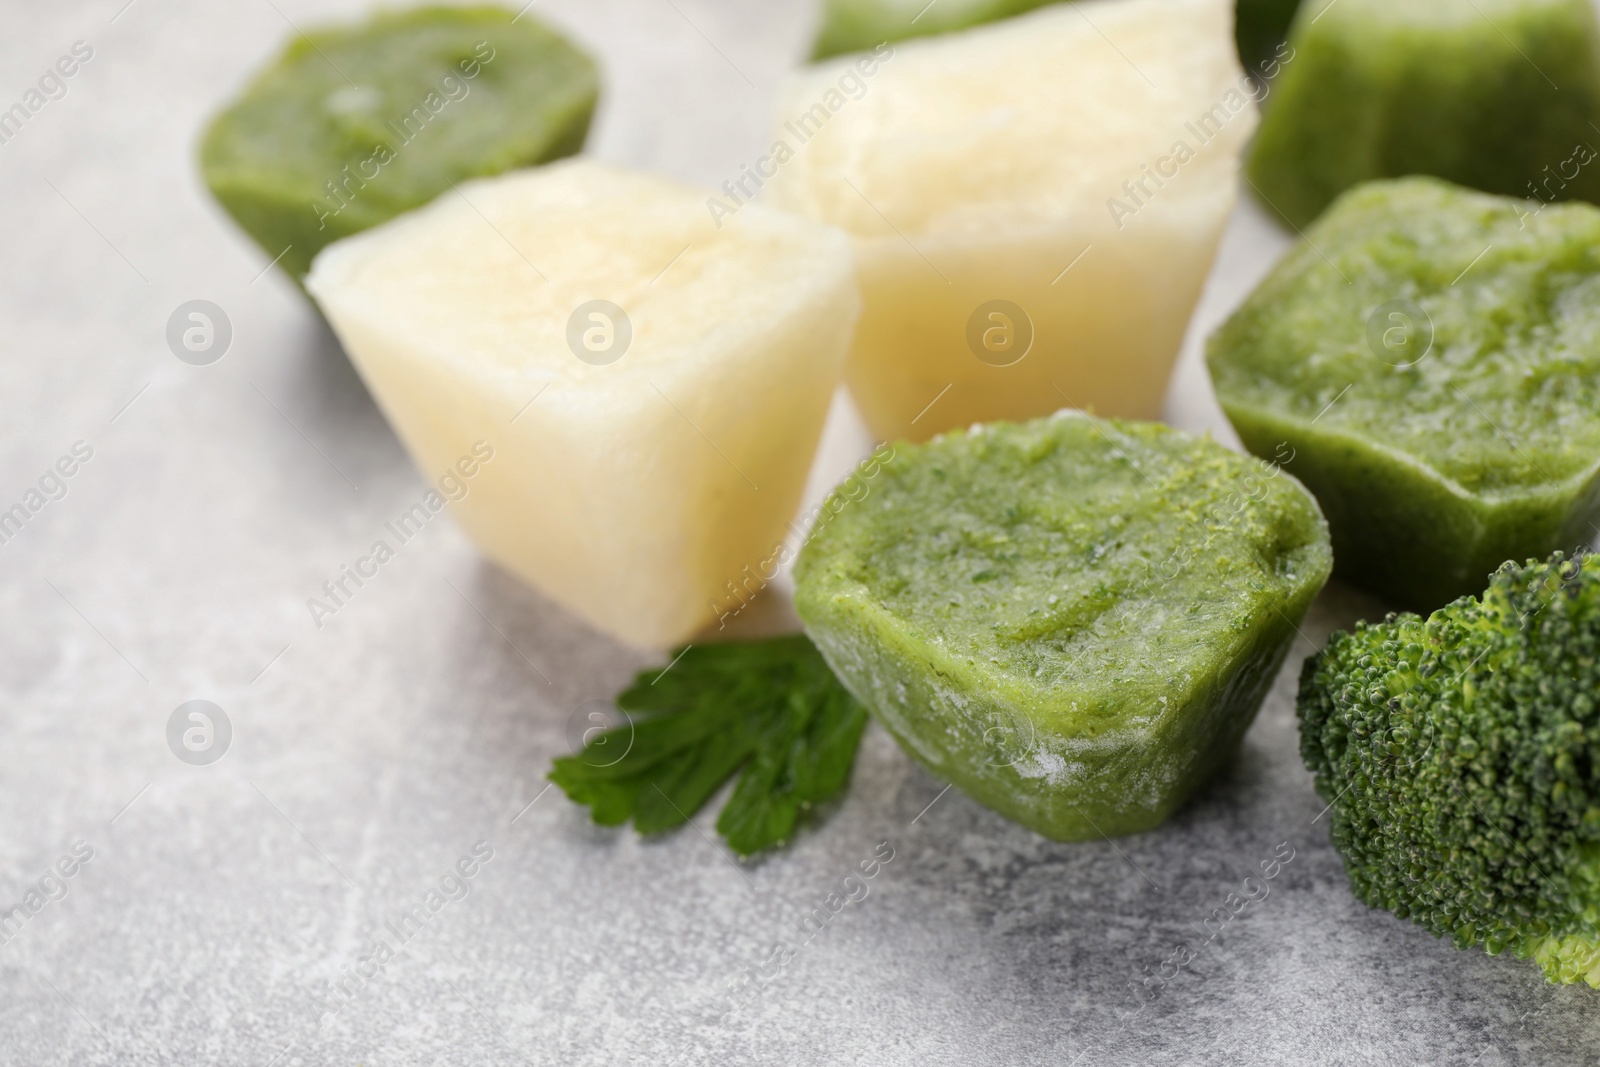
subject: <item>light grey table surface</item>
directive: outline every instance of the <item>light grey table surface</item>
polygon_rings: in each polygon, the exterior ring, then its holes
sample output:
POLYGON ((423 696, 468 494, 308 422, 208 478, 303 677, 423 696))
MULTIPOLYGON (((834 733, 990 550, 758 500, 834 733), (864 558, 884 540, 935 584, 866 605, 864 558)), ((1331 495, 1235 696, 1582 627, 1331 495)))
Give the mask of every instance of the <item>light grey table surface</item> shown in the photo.
MULTIPOLYGON (((770 859, 740 868, 717 845, 710 812, 663 841, 598 828, 541 779, 552 757, 568 748, 573 709, 611 694, 651 658, 605 640, 482 560, 450 520, 437 521, 320 631, 305 602, 425 488, 320 319, 202 192, 192 159, 202 122, 292 31, 360 6, 307 0, 152 0, 6 4, 0 17, 0 107, 8 106, 80 39, 94 56, 0 153, 0 443, 0 506, 10 506, 80 440, 93 456, 0 554, 0 909, 44 888, 44 903, 0 949, 0 1062, 8 1064, 715 1064, 1574 1063, 1600 1057, 1600 1002, 1591 990, 1546 987, 1531 964, 1460 951, 1352 898, 1298 753, 1291 684, 1310 643, 1376 606, 1337 588, 1324 596, 1235 764, 1160 831, 1112 843, 1054 845, 943 788, 873 728, 846 801, 831 818, 770 859), (201 368, 175 360, 163 339, 168 314, 194 297, 225 307, 235 335, 225 359, 201 368), (225 757, 209 767, 180 763, 166 743, 168 716, 196 697, 221 705, 235 732, 225 757), (493 854, 381 967, 361 959, 475 847, 493 854), (1295 854, 1260 899, 1212 935, 1204 922, 1284 842, 1295 854), (893 856, 809 942, 796 929, 878 847, 893 856), (1130 990, 1186 941, 1197 958, 1145 998, 1130 990), (48 877, 74 849, 93 854, 70 878, 48 877)), ((812 5, 798 0, 540 0, 534 12, 565 27, 603 59, 607 89, 589 150, 602 158, 716 186, 762 150, 775 90, 811 32, 812 5)), ((1199 364, 1197 343, 1269 266, 1287 239, 1246 205, 1233 222, 1171 393, 1171 421, 1228 435, 1199 364)), ((811 491, 820 492, 867 444, 847 405, 837 405, 811 491)), ((751 626, 784 627, 788 608, 777 597, 751 626)))

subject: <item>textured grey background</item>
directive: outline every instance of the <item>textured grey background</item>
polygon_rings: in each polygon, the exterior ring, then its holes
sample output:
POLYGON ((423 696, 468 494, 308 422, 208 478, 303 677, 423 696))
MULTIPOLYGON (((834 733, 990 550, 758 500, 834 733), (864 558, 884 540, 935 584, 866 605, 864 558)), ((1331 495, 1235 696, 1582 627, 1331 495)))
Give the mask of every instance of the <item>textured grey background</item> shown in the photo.
MULTIPOLYGON (((94 857, 0 952, 0 1060, 7 1064, 710 1064, 1581 1063, 1600 1057, 1600 1004, 1592 990, 1547 988, 1531 965, 1452 948, 1351 898, 1297 752, 1290 691, 1303 643, 1229 772, 1162 831, 1112 844, 1053 845, 983 810, 914 767, 880 731, 869 733, 848 800, 786 852, 741 870, 716 845, 710 822, 655 842, 597 828, 540 779, 580 703, 609 696, 648 659, 599 637, 482 561, 448 519, 439 519, 319 632, 304 602, 425 489, 317 316, 203 195, 191 160, 202 119, 292 32, 357 5, 296 0, 110 0, 45 5, 5 0, 0 45, 0 106, 8 106, 79 38, 96 56, 0 153, 0 420, 0 506, 9 505, 79 439, 95 456, 0 555, 0 908, 18 900, 81 837, 94 857), (338 1013, 321 1021, 317 998, 480 840, 495 849, 465 898, 449 904, 338 1013), (213 367, 180 364, 162 340, 168 313, 193 297, 217 301, 234 322, 233 350, 213 367), (197 697, 225 707, 236 731, 230 752, 210 768, 178 762, 164 740, 171 709, 197 697), (869 888, 803 947, 794 927, 883 841, 895 851, 869 888), (1201 924, 1282 841, 1297 850, 1269 893, 1207 942, 1201 924), (1187 940, 1200 955, 1145 1003, 1128 985, 1187 940), (728 990, 785 942, 795 951, 749 986, 728 1018, 728 990)), ((568 28, 603 59, 608 89, 590 149, 600 156, 715 186, 761 151, 774 89, 810 33, 810 4, 795 0, 540 0, 535 11, 568 28)), ((1270 264, 1285 238, 1246 207, 1235 220, 1195 329, 1208 330, 1270 264)), ((1191 342, 1172 394, 1172 421, 1225 435, 1191 342)), ((819 490, 866 442, 841 406, 815 481, 819 490)), ((1374 605, 1334 589, 1305 628, 1313 641, 1374 605)), ((778 601, 757 624, 784 625, 778 601)))

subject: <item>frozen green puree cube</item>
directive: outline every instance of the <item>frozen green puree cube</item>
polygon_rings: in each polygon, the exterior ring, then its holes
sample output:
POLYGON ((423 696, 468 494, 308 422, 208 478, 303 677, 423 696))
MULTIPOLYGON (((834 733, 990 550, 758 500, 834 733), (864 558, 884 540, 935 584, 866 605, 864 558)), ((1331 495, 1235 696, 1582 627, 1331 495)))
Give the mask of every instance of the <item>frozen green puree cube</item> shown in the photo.
POLYGON ((1365 180, 1425 173, 1494 193, 1540 198, 1600 200, 1600 167, 1594 166, 1600 121, 1600 34, 1590 0, 1307 0, 1291 27, 1292 49, 1267 105, 1247 173, 1262 199, 1295 227, 1305 227, 1343 190, 1365 180))
POLYGON ((1285 466, 1316 494, 1331 526, 1338 575, 1405 608, 1425 613, 1481 588, 1498 565, 1590 543, 1600 514, 1600 211, 1586 204, 1551 205, 1473 193, 1434 179, 1415 178, 1362 185, 1341 198, 1210 341, 1208 362, 1222 407, 1252 453, 1286 459, 1285 466))
POLYGON ((206 184, 236 221, 298 280, 321 247, 426 203, 458 182, 572 155, 583 146, 597 94, 598 74, 591 58, 531 17, 492 7, 430 7, 378 15, 359 26, 321 30, 299 37, 210 125, 199 152, 206 184))
POLYGON ((797 562, 796 605, 808 632, 839 677, 915 758, 989 807, 1051 838, 1069 841, 1145 831, 1159 825, 1235 750, 1286 653, 1298 623, 1332 566, 1327 531, 1315 501, 1294 479, 1257 460, 1155 424, 1114 421, 1064 413, 1023 424, 994 424, 919 445, 896 444, 894 457, 850 481, 853 492, 830 503, 797 562))

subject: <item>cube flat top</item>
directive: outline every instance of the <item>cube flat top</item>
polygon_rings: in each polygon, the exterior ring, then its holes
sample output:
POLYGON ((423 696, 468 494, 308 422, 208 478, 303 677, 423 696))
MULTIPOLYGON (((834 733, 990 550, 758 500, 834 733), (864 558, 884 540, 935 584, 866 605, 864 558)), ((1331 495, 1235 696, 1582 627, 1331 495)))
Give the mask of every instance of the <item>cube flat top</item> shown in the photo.
POLYGON ((803 603, 817 606, 816 624, 839 625, 841 613, 871 631, 883 626, 945 669, 944 683, 1020 709, 1043 730, 1084 742, 1146 728, 1197 699, 1260 632, 1281 627, 1280 615, 1299 611, 1332 568, 1325 525, 1309 493, 1264 463, 1152 424, 1098 420, 1065 413, 1023 424, 998 424, 945 435, 923 446, 897 444, 895 456, 882 462, 864 497, 844 507, 809 538, 797 571, 803 603))
POLYGON ((1160 213, 1215 193, 1218 177, 1231 181, 1234 157, 1255 126, 1255 106, 1233 50, 1231 4, 1225 0, 1093 0, 1082 4, 1054 5, 966 33, 900 41, 871 53, 838 57, 790 80, 777 107, 770 152, 790 149, 794 157, 777 169, 768 194, 778 204, 825 218, 859 236, 896 238, 934 233, 968 233, 994 240, 1009 231, 1070 219, 1083 226, 1108 218, 1107 197, 1124 195, 1122 182, 1143 180, 1160 213), (1163 162, 1171 184, 1144 176, 1163 162))
MULTIPOLYGON (((611 697, 648 660, 597 637, 482 560, 447 516, 437 516, 318 630, 305 604, 427 491, 313 309, 204 195, 191 156, 203 122, 293 31, 359 13, 355 3, 143 1, 11 6, 0 48, 7 105, 82 39, 94 53, 0 150, 7 233, 0 274, 7 357, 0 361, 0 498, 9 507, 54 470, 22 531, 0 546, 5 639, 0 645, 0 901, 8 907, 51 876, 23 930, 0 947, 0 1062, 19 1065, 292 1064, 783 1065, 1350 1063, 1580 1064, 1600 1056, 1595 991, 1544 986, 1534 965, 1462 951, 1352 899, 1299 755, 1290 700, 1297 661, 1336 626, 1383 609, 1337 588, 1324 595, 1235 765, 1160 832, 1112 843, 1054 845, 988 812, 920 771, 876 728, 869 732, 850 795, 827 823, 769 861, 738 869, 716 848, 710 822, 654 843, 594 828, 541 779, 549 760, 581 738, 589 701, 611 697), (179 361, 164 336, 169 316, 196 298, 225 308, 233 333, 226 356, 206 367, 179 361), (176 709, 197 698, 224 708, 232 728, 227 754, 207 767, 178 759, 166 732, 176 709), (1227 900, 1277 862, 1268 896, 1233 913, 1227 900), (854 893, 842 882, 887 841, 890 859, 854 893), (63 464, 81 440, 93 458, 63 464), (379 938, 404 949, 379 961, 379 938)), ((715 189, 767 149, 778 82, 813 36, 810 6, 771 0, 544 0, 534 7, 598 54, 608 80, 591 151, 715 189)), ((1247 203, 1236 216, 1169 397, 1172 421, 1231 441, 1198 361, 1198 346, 1289 242, 1247 203)), ((868 448, 845 412, 830 433, 812 499, 868 448)))
POLYGON ((427 201, 455 180, 543 158, 568 135, 568 124, 592 102, 597 74, 590 60, 531 19, 514 24, 498 10, 481 8, 454 14, 437 7, 417 12, 396 12, 300 40, 231 107, 225 120, 209 131, 202 155, 213 180, 308 210, 317 201, 324 213, 341 214, 347 207, 368 226, 427 201), (353 181, 340 167, 356 161, 353 181), (470 108, 448 109, 478 94, 470 108), (349 182, 336 196, 329 183, 349 182))
POLYGON ((1395 453, 1397 463, 1420 465, 1469 492, 1492 496, 1554 490, 1576 494, 1600 463, 1600 212, 1587 203, 1550 204, 1481 195, 1428 178, 1371 184, 1348 193, 1309 230, 1310 243, 1296 250, 1215 339, 1210 357, 1220 395, 1227 402, 1330 435, 1347 435, 1395 453))
POLYGON ((320 256, 306 285, 342 324, 348 317, 435 358, 481 368, 542 372, 593 383, 595 368, 575 356, 571 331, 588 323, 583 308, 598 300, 620 309, 633 335, 626 358, 607 374, 633 374, 711 354, 737 359, 750 352, 729 350, 852 284, 849 244, 835 231, 808 219, 749 205, 726 220, 709 211, 703 189, 578 158, 462 184, 421 209, 329 248, 320 256))

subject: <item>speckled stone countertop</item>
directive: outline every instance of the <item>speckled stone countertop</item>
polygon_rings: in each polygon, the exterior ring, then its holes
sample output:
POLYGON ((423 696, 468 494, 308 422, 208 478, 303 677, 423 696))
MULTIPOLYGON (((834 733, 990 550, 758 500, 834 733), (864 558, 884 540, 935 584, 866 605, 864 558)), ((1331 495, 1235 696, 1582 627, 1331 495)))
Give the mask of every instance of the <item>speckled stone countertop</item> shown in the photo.
MULTIPOLYGON (((482 560, 448 517, 434 522, 319 630, 305 601, 425 489, 317 314, 202 192, 192 158, 203 119, 299 27, 356 11, 356 3, 298 0, 97 0, 7 6, 0 36, 0 108, 10 106, 79 40, 94 54, 0 151, 0 419, 0 498, 9 506, 75 448, 92 454, 0 554, 0 908, 40 892, 42 905, 0 943, 0 1063, 21 1065, 780 1064, 1579 1064, 1600 1058, 1600 1002, 1592 990, 1547 987, 1532 964, 1461 951, 1352 899, 1296 747, 1292 678, 1312 642, 1377 606, 1336 588, 1324 595, 1240 755, 1220 779, 1161 831, 1112 843, 1055 845, 981 808, 913 766, 880 730, 869 731, 847 800, 786 852, 740 867, 718 847, 709 817, 658 842, 598 828, 541 779, 584 702, 608 697, 649 659, 598 636, 482 560), (179 362, 164 339, 172 310, 194 298, 222 306, 234 330, 228 355, 207 367, 179 362), (174 708, 199 698, 223 708, 232 730, 223 759, 199 766, 176 759, 167 734, 174 708), (875 849, 891 859, 808 941, 796 928, 875 849), (1292 852, 1265 896, 1221 924, 1212 915, 1261 863, 1292 852), (1162 965, 1186 942, 1196 957, 1182 969, 1162 965), (408 920, 432 892, 444 903, 408 920), (374 959, 380 938, 402 950, 374 959)), ((603 60, 607 85, 590 152, 716 187, 763 151, 775 88, 811 33, 811 4, 776 0, 539 0, 536 13, 568 29, 603 60)), ((1288 240, 1249 205, 1232 224, 1169 400, 1171 421, 1230 440, 1198 362, 1198 341, 1266 270, 1288 240)), ((838 404, 812 485, 815 496, 866 447, 864 431, 838 404)), ((788 608, 777 596, 746 627, 784 627, 788 608)))

